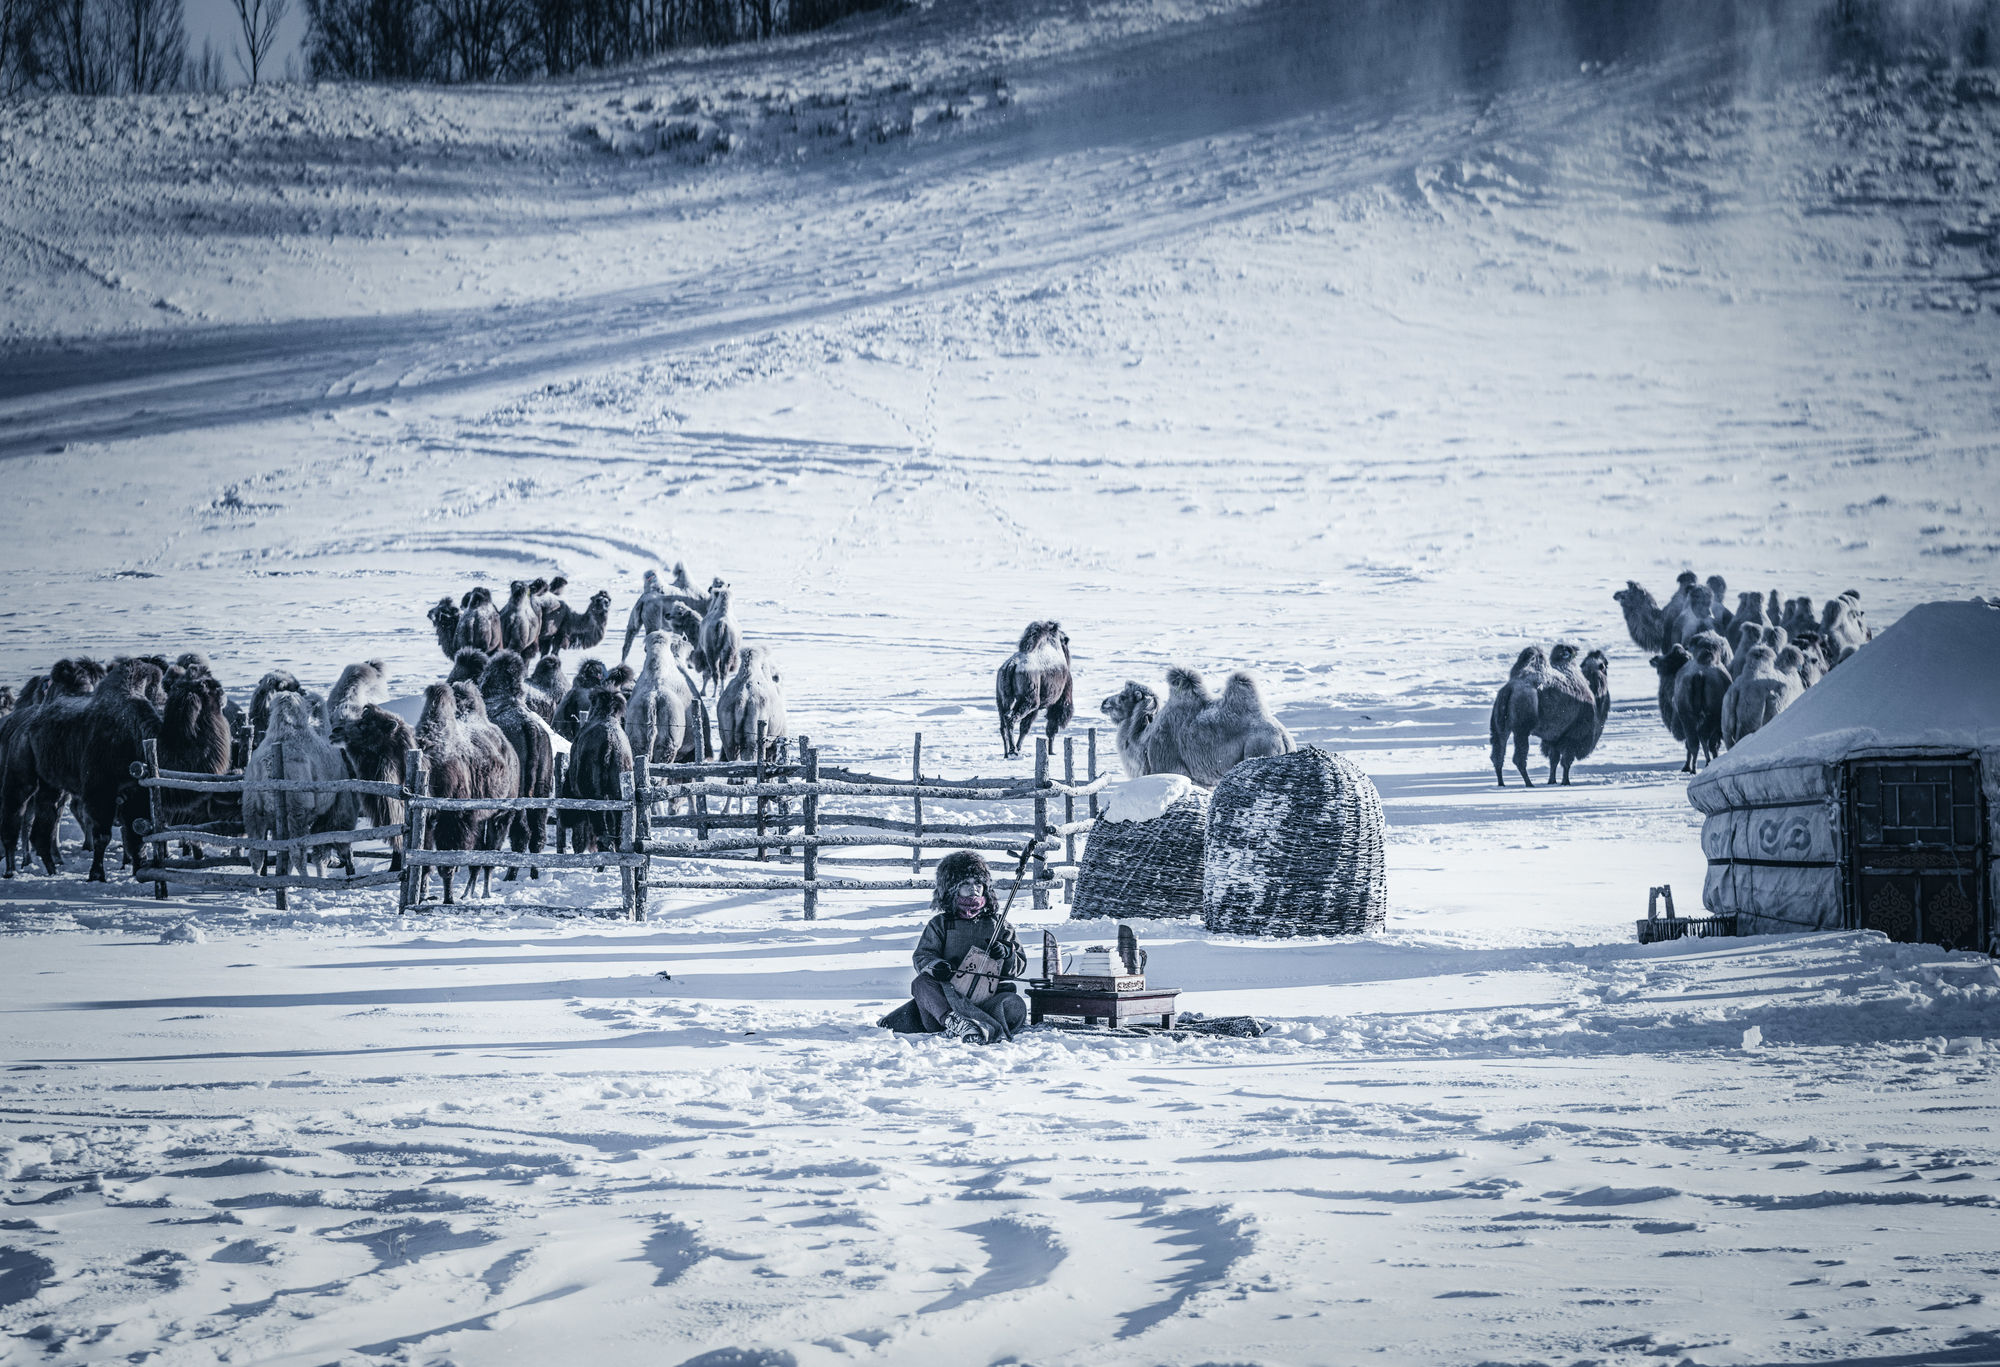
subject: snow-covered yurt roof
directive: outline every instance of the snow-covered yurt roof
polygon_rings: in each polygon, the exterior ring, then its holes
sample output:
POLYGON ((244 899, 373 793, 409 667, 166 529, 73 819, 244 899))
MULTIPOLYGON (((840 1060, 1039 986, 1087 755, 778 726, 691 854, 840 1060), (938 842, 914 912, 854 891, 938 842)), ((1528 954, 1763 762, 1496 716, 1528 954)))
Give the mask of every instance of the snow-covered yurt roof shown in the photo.
POLYGON ((1796 796, 1801 769, 1821 775, 1828 766, 1859 752, 1941 750, 2000 752, 2000 606, 1976 601, 1930 603, 1917 606, 1810 689, 1770 723, 1711 764, 1688 785, 1690 802, 1707 813, 1786 796, 1796 796))

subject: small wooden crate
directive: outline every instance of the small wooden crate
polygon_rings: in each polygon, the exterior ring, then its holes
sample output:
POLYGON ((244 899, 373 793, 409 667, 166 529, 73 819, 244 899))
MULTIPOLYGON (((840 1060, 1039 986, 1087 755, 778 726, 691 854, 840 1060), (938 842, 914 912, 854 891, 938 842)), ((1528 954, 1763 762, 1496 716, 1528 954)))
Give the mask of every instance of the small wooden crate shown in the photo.
POLYGON ((1178 989, 1146 988, 1140 978, 1140 986, 1130 991, 1078 986, 1058 980, 1030 984, 1030 1023, 1040 1023, 1048 1016, 1081 1017, 1085 1024, 1105 1023, 1115 1027, 1134 1022, 1157 1022, 1164 1027, 1172 1027, 1177 1014, 1178 989))
POLYGON ((1737 916, 1730 914, 1701 917, 1644 919, 1636 922, 1639 943, 1644 944, 1687 938, 1732 937, 1737 934, 1737 916))
POLYGON ((1638 942, 1642 944, 1670 941, 1685 938, 1732 937, 1737 934, 1737 917, 1733 914, 1682 918, 1676 917, 1671 886, 1663 885, 1649 889, 1647 918, 1636 922, 1638 942), (1665 908, 1664 918, 1657 914, 1662 903, 1665 908))

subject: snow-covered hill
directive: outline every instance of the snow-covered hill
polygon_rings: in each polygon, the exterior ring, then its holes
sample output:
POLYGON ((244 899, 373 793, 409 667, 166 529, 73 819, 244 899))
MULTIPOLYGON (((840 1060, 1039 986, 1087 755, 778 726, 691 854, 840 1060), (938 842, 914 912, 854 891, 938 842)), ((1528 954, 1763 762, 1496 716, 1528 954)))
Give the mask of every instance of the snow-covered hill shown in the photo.
POLYGON ((290 912, 28 875, 0 888, 6 955, 0 1121, 0 1362, 476 1362, 593 1356, 619 1363, 1779 1362, 1991 1352, 1996 980, 1990 963, 1858 935, 1643 948, 1629 941, 1652 884, 1693 902, 1703 866, 1649 669, 1609 597, 1629 575, 1664 593, 1684 565, 1787 596, 1857 589, 1878 626, 1919 600, 2000 591, 1994 385, 2000 90, 1987 70, 1812 71, 1707 42, 1557 74, 1548 46, 1488 70, 1356 46, 1312 4, 938 2, 799 39, 538 88, 436 91, 282 87, 211 97, 0 110, 1 679, 70 651, 205 648, 233 688, 278 665, 324 687, 350 659, 383 658, 406 693, 442 668, 422 607, 447 591, 555 570, 628 606, 643 570, 675 561, 732 579, 745 632, 783 658, 794 724, 844 763, 899 771, 921 729, 927 770, 996 773, 990 677, 1027 619, 1057 616, 1074 640, 1082 706, 1180 660, 1214 673, 1248 665, 1299 737, 1353 754, 1378 781, 1390 816, 1391 930, 1367 941, 1251 944, 1176 925, 1150 933, 1155 972, 1200 1012, 1257 1011, 1280 1026, 1264 1041, 1033 1038, 986 1053, 872 1030, 903 989, 917 901, 837 896, 811 927, 789 903, 687 896, 636 929, 548 915, 608 900, 602 879, 511 887, 491 910, 398 924, 385 901, 302 894, 290 912), (1607 647, 1616 701, 1605 740, 1569 790, 1494 789, 1484 750, 1491 691, 1524 641, 1607 647), (154 943, 192 913, 206 943, 154 943))

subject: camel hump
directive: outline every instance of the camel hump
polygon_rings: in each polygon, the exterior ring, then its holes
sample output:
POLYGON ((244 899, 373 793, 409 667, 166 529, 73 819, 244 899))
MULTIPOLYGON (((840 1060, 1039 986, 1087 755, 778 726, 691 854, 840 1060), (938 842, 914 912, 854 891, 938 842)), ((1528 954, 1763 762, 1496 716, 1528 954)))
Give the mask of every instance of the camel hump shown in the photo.
POLYGON ((1225 710, 1261 713, 1265 710, 1260 688, 1253 674, 1247 670, 1237 670, 1229 675, 1225 683, 1222 699, 1225 710))
POLYGON ((1205 683, 1201 675, 1193 669, 1182 666, 1170 666, 1165 676, 1171 693, 1189 692, 1201 697, 1206 697, 1205 683))

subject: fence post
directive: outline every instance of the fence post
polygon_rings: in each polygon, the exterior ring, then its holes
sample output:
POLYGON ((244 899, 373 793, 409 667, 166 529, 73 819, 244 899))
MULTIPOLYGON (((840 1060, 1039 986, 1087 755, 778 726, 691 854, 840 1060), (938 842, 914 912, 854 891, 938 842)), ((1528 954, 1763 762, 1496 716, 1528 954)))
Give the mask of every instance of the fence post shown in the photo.
MULTIPOLYGON (((913 878, 921 875, 923 823, 923 800, 921 794, 913 796, 915 834, 918 842, 912 845, 911 870, 913 878)), ((921 783, 921 758, 922 736, 920 731, 915 733, 913 744, 912 781, 921 783)))
MULTIPOLYGON (((780 738, 779 746, 780 782, 789 784, 790 779, 789 771, 792 753, 791 738, 780 738)), ((790 810, 789 798, 781 796, 777 799, 778 818, 782 829, 788 836, 790 828, 789 814, 790 810)), ((781 860, 790 860, 793 846, 787 843, 780 847, 781 860)))
MULTIPOLYGON (((634 850, 643 853, 646 841, 650 838, 650 769, 636 772, 631 814, 634 835, 632 844, 634 850)), ((643 921, 646 917, 649 870, 649 863, 641 863, 632 868, 633 905, 631 919, 643 921)))
MULTIPOLYGON (((760 787, 764 784, 766 776, 766 753, 768 721, 761 719, 757 723, 755 771, 755 783, 760 787)), ((757 834, 759 838, 757 857, 760 862, 768 860, 768 847, 761 842, 766 833, 766 816, 768 799, 760 794, 756 800, 757 834)))
MULTIPOLYGON (((565 830, 561 810, 551 806, 544 814, 545 819, 553 821, 555 828, 554 850, 559 855, 564 852, 565 830)), ((555 769, 555 779, 554 792, 558 798, 565 795, 566 771, 568 756, 564 754, 558 754, 554 757, 555 769)))
MULTIPOLYGON (((1064 780, 1067 787, 1074 787, 1075 773, 1073 736, 1064 736, 1063 761, 1064 780)), ((1074 834, 1066 831, 1064 838, 1064 862, 1066 867, 1073 867, 1076 862, 1076 847, 1074 834)), ((1074 795, 1066 792, 1064 796, 1064 821, 1066 826, 1074 823, 1076 807, 1074 795)), ((1066 878, 1063 885, 1063 901, 1068 904, 1070 889, 1066 878)))
POLYGON ((1034 870, 1032 905, 1036 909, 1048 909, 1049 897, 1046 882, 1046 859, 1041 841, 1048 828, 1049 751, 1047 738, 1038 736, 1035 741, 1035 758, 1034 841, 1032 861, 1034 870))
MULTIPOLYGON (((162 790, 156 786, 148 788, 151 829, 156 832, 166 829, 162 790)), ((141 746, 147 775, 154 780, 160 779, 157 739, 146 739, 141 746)), ((161 840, 152 843, 153 861, 156 867, 163 867, 168 857, 167 841, 161 840)), ((155 881, 153 894, 157 900, 164 900, 168 895, 165 881, 155 881)))
MULTIPOLYGON (((1097 728, 1091 727, 1087 734, 1087 749, 1088 779, 1093 785, 1098 776, 1097 745, 1097 728)), ((1093 791, 1088 798, 1088 813, 1094 821, 1100 814, 1098 793, 1093 791)))
MULTIPOLYGON (((618 847, 621 852, 630 852, 633 844, 635 785, 632 772, 622 772, 619 779, 620 799, 624 805, 619 812, 620 836, 618 847)), ((635 868, 626 864, 620 864, 621 911, 625 919, 636 919, 635 868)))
POLYGON ((426 869, 412 862, 411 856, 423 848, 427 835, 427 810, 414 806, 412 799, 425 795, 427 787, 427 760, 420 750, 406 751, 403 762, 403 784, 406 806, 404 845, 405 854, 402 883, 402 910, 407 911, 417 909, 421 900, 423 879, 426 869))
MULTIPOLYGON (((810 787, 803 799, 803 817, 805 842, 803 846, 804 920, 816 920, 818 890, 815 885, 817 872, 818 796, 810 787)), ((804 780, 809 786, 818 782, 819 754, 807 738, 801 736, 800 745, 804 768, 804 780)))
MULTIPOLYGON (((287 794, 281 791, 274 794, 276 815, 275 832, 278 841, 283 842, 290 839, 287 794)), ((282 845, 278 852, 277 871, 280 879, 290 873, 291 849, 282 845)), ((281 780, 286 774, 281 741, 272 741, 273 764, 281 780)), ((275 905, 278 910, 288 910, 287 890, 281 885, 275 891, 275 905)))

